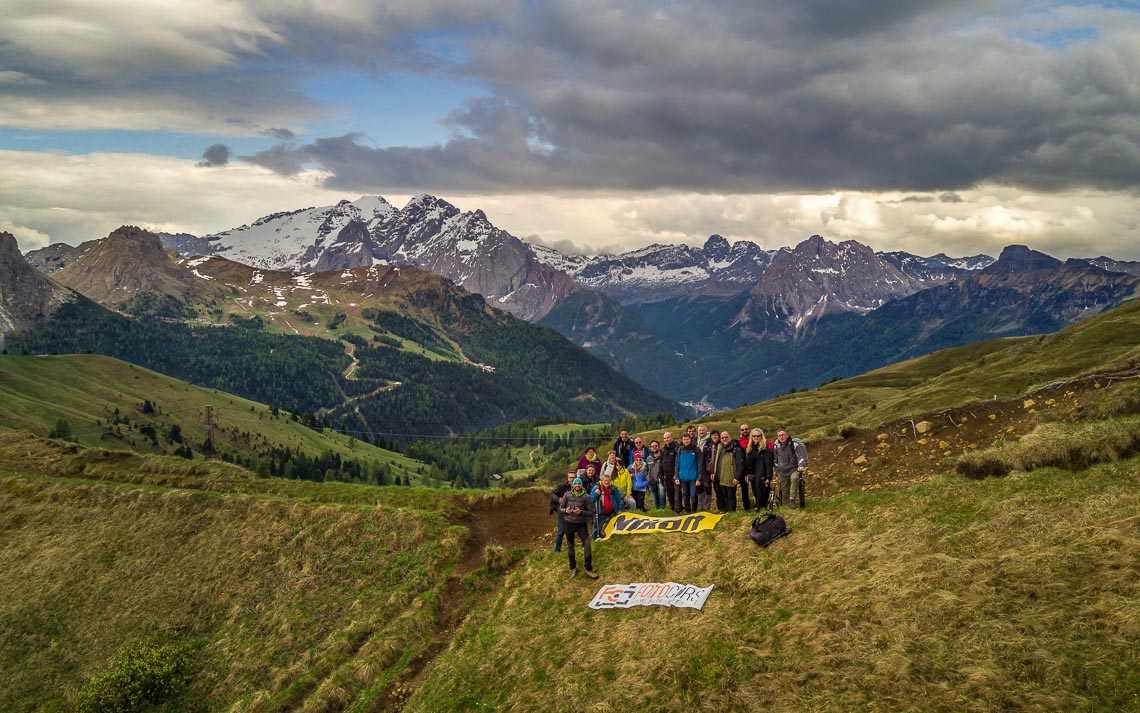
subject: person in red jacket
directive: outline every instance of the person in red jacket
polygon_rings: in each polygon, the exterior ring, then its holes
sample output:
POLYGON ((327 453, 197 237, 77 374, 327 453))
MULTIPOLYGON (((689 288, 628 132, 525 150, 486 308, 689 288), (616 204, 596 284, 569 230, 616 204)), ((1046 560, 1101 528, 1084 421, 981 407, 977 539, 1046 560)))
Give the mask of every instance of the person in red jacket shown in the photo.
POLYGON ((751 430, 747 423, 741 423, 739 427, 739 436, 738 441, 741 447, 741 449, 746 451, 750 443, 750 434, 751 430))

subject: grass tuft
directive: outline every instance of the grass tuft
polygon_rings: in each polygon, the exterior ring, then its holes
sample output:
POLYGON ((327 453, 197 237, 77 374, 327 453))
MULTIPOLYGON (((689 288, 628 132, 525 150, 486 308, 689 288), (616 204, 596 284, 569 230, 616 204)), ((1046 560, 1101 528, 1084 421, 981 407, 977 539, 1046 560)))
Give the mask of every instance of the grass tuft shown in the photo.
POLYGON ((1077 470, 1099 463, 1112 462, 1132 455, 1140 451, 1140 416, 1102 421, 1085 421, 1074 424, 1062 423, 1043 423, 1016 442, 1000 444, 996 447, 964 454, 956 463, 957 472, 970 478, 1006 475, 1015 470, 1027 471, 1048 466, 1077 470))

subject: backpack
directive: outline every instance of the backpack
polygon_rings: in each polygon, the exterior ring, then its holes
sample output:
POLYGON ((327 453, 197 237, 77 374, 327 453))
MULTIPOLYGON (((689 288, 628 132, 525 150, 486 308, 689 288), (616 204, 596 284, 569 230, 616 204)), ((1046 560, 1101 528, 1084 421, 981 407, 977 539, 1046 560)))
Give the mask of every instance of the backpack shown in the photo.
POLYGON ((766 547, 774 541, 790 534, 791 530, 787 528, 784 518, 775 512, 766 512, 754 519, 749 536, 759 546, 766 547))

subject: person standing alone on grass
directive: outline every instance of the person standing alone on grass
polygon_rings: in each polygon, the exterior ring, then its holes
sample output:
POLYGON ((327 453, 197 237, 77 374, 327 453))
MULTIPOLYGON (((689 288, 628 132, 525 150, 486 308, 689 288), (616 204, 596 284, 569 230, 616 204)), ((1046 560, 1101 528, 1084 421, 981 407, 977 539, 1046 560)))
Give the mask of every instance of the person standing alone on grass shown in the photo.
POLYGON ((786 429, 781 427, 777 432, 777 440, 774 445, 774 467, 778 479, 781 502, 788 504, 794 509, 798 509, 800 492, 802 485, 802 474, 807 464, 806 449, 802 442, 790 437, 786 429))
POLYGON ((568 542, 568 558, 571 577, 577 577, 577 565, 575 553, 575 536, 582 542, 586 575, 595 580, 598 576, 593 570, 591 542, 587 526, 593 518, 593 506, 591 498, 585 490, 581 479, 575 478, 571 490, 563 496, 559 509, 565 519, 568 542))

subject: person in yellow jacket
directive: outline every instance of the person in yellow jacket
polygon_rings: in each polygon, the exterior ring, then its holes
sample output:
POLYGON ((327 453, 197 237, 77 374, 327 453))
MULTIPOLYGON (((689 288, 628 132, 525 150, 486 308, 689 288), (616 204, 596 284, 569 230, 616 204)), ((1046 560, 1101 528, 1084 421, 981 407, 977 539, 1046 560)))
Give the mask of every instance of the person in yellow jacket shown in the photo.
POLYGON ((615 473, 612 477, 612 484, 617 487, 622 497, 626 510, 632 510, 637 506, 632 495, 632 478, 628 469, 619 463, 615 469, 615 473))

